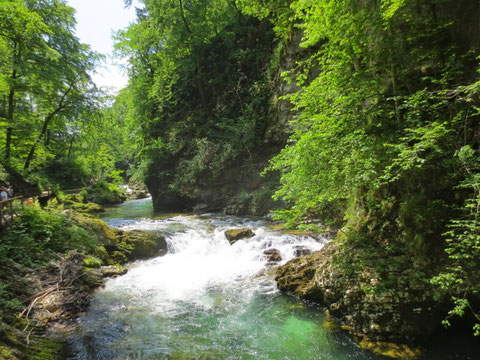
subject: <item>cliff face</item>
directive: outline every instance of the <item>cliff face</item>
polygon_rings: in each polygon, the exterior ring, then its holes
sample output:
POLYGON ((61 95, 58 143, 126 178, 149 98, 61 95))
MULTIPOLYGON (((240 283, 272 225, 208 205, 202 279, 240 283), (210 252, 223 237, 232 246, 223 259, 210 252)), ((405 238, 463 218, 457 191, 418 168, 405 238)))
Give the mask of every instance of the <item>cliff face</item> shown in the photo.
MULTIPOLYGON (((232 28, 234 48, 221 35, 202 50, 206 80, 208 97, 208 108, 199 105, 195 87, 190 89, 192 97, 184 97, 173 111, 163 113, 162 117, 169 122, 188 122, 183 129, 175 129, 175 149, 166 151, 162 149, 151 155, 152 161, 149 167, 146 183, 152 196, 155 209, 167 211, 222 211, 228 214, 264 215, 279 205, 270 198, 278 184, 278 176, 271 174, 264 177, 260 175, 273 157, 285 146, 288 136, 288 121, 292 116, 289 102, 279 98, 296 90, 295 84, 288 84, 281 79, 281 73, 295 66, 296 61, 304 57, 306 50, 300 47, 301 35, 297 30, 288 41, 279 44, 275 41, 271 27, 268 23, 250 19, 240 27, 232 28)), ((163 138, 172 137, 171 125, 154 128, 153 136, 163 138)))
POLYGON ((431 285, 419 278, 418 273, 421 269, 406 256, 401 256, 389 262, 389 266, 380 273, 377 265, 365 263, 360 253, 348 257, 352 264, 357 264, 362 269, 354 269, 352 265, 345 264, 338 258, 346 256, 337 244, 329 243, 320 251, 313 254, 292 260, 278 269, 276 279, 279 289, 326 306, 330 314, 342 322, 348 329, 357 334, 367 336, 371 339, 393 341, 417 341, 428 336, 441 327, 441 319, 445 316, 446 300, 434 299, 435 293, 431 285), (386 278, 395 279, 386 287, 386 278))

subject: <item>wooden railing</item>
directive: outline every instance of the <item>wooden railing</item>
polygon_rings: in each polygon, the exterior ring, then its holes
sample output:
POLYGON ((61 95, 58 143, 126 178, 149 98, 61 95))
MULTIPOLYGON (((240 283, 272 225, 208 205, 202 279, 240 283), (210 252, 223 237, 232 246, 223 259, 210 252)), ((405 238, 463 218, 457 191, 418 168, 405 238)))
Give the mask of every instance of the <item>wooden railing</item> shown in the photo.
POLYGON ((0 227, 2 227, 8 225, 12 222, 14 217, 18 215, 15 211, 13 204, 15 200, 20 200, 20 202, 23 209, 24 203, 24 197, 22 196, 17 196, 19 197, 15 197, 1 201, 0 202, 0 227))
POLYGON ((63 190, 61 191, 65 194, 71 194, 78 193, 87 188, 84 187, 82 188, 67 190, 63 190))
MULTIPOLYGON (((0 202, 0 227, 4 227, 11 224, 15 216, 19 216, 18 215, 15 210, 14 203, 15 201, 19 201, 22 209, 24 208, 24 203, 28 201, 29 198, 33 198, 38 197, 39 199, 44 198, 49 198, 53 193, 53 187, 48 187, 44 190, 40 191, 36 191, 26 192, 20 196, 14 197, 1 201, 0 202)), ((63 193, 68 194, 73 194, 81 191, 86 188, 80 188, 78 189, 62 190, 63 193)))

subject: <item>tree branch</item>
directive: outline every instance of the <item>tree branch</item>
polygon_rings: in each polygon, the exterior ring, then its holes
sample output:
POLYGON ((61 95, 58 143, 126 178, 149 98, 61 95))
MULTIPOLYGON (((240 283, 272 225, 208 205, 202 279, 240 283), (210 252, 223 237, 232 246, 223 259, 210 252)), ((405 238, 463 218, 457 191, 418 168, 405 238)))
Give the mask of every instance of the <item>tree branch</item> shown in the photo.
POLYGON ((57 107, 54 111, 51 112, 45 117, 42 129, 36 140, 33 144, 28 155, 24 165, 24 170, 27 170, 30 166, 31 162, 33 159, 36 148, 47 131, 49 124, 53 118, 65 108, 65 100, 68 94, 71 90, 73 86, 70 86, 61 98, 57 107))
POLYGON ((179 0, 179 5, 181 13, 181 16, 184 23, 189 34, 193 34, 192 33, 191 29, 186 19, 183 7, 183 3, 182 0, 179 0))

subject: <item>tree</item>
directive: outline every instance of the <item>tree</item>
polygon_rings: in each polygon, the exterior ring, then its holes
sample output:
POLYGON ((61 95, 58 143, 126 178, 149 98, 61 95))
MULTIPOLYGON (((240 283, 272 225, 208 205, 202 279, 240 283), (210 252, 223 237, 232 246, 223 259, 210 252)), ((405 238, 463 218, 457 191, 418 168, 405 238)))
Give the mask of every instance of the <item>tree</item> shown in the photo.
POLYGON ((13 166, 31 172, 57 154, 53 150, 56 142, 65 140, 61 133, 68 133, 69 126, 79 119, 79 115, 90 111, 99 106, 98 93, 89 76, 101 56, 92 52, 88 46, 80 43, 73 33, 75 22, 73 9, 60 0, 36 1, 8 0, 0 4, 0 47, 6 50, 0 69, 1 96, 3 100, 3 117, 6 127, 4 139, 4 160, 13 166))

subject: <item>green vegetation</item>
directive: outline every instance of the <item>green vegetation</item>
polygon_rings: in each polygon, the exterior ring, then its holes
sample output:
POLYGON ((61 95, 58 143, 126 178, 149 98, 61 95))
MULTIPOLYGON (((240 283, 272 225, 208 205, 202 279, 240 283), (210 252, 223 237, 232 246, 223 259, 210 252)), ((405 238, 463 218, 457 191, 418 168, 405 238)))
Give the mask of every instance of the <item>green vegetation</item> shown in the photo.
POLYGON ((73 211, 63 209, 63 204, 41 208, 34 204, 26 207, 8 228, 2 228, 0 235, 0 359, 52 359, 63 358, 62 352, 63 346, 61 342, 42 338, 42 330, 34 327, 32 332, 20 331, 30 325, 34 325, 35 321, 27 322, 24 317, 18 316, 31 302, 35 294, 42 290, 42 284, 49 276, 56 282, 57 290, 60 283, 65 281, 60 290, 72 289, 74 303, 86 302, 91 291, 100 284, 103 272, 99 268, 103 265, 112 265, 105 274, 112 276, 127 272, 120 265, 126 262, 152 257, 166 252, 166 242, 161 234, 138 231, 131 232, 111 229, 102 221, 73 211), (81 277, 66 266, 69 265, 82 273, 81 277), (74 260, 65 265, 70 257, 74 260), (60 271, 60 278, 56 275, 56 271, 60 271))
POLYGON ((83 198, 84 201, 91 201, 91 202, 104 205, 121 203, 126 200, 126 195, 123 189, 120 189, 117 185, 113 184, 112 184, 102 180, 98 181, 87 189, 82 191, 80 194, 83 198))
MULTIPOLYGON (((87 213, 100 210, 87 202, 109 204, 124 201, 125 195, 117 185, 125 181, 147 185, 157 209, 179 210, 192 209, 222 210, 236 214, 264 214, 277 207, 275 216, 290 227, 319 231, 343 229, 336 240, 345 250, 335 263, 346 268, 353 278, 364 267, 374 268, 381 278, 366 293, 388 292, 415 269, 415 279, 437 289, 439 298, 451 297, 453 309, 445 323, 454 315, 473 314, 475 332, 479 335, 480 273, 477 260, 480 256, 480 130, 479 29, 480 7, 477 0, 373 0, 271 1, 245 0, 142 0, 136 22, 116 34, 118 54, 129 58, 130 84, 113 99, 94 86, 89 76, 102 57, 74 37, 74 10, 63 0, 5 0, 0 3, 0 114, 1 182, 13 185, 18 192, 35 185, 39 187, 51 184, 63 189, 92 185, 77 196, 57 196, 62 206, 87 213)), ((133 240, 125 238, 107 250, 118 234, 89 218, 75 219, 62 212, 29 207, 15 224, 3 233, 0 243, 1 261, 14 260, 23 265, 36 266, 74 247, 103 260, 127 261, 133 240)), ((4 285, 0 285, 0 303, 14 305, 4 285)), ((92 267, 97 265, 95 258, 88 259, 92 267)))
MULTIPOLYGON (((233 176, 240 177, 240 171, 267 158, 259 149, 267 142, 266 131, 272 120, 270 101, 272 91, 269 74, 270 60, 275 47, 274 34, 268 22, 263 22, 242 14, 232 1, 207 0, 184 4, 175 0, 160 1, 145 1, 137 22, 118 35, 118 50, 120 54, 129 56, 131 65, 129 70, 131 74, 128 95, 144 141, 140 157, 139 175, 145 179, 157 207, 185 209, 199 201, 198 188, 207 188, 215 182, 234 183, 233 176), (236 174, 229 177, 226 173, 230 169, 235 169, 236 174)), ((240 192, 235 189, 227 194, 233 197, 240 192)))
MULTIPOLYGON (((321 219, 324 225, 344 223, 342 241, 346 249, 357 248, 356 253, 364 253, 365 261, 385 274, 378 286, 385 288, 395 285, 401 275, 392 277, 391 272, 385 271, 399 255, 410 255, 419 277, 425 281, 434 276, 432 282, 454 296, 456 307, 450 314, 462 315, 468 308, 478 317, 478 292, 480 285, 477 260, 479 255, 478 156, 479 93, 478 68, 479 42, 475 31, 465 24, 475 22, 480 13, 478 3, 467 1, 459 8, 454 1, 327 1, 291 1, 288 8, 268 8, 255 1, 244 1, 246 9, 260 17, 269 16, 276 25, 280 37, 288 34, 291 27, 300 27, 304 32, 302 46, 315 50, 312 55, 286 76, 301 86, 290 98, 298 114, 291 123, 293 129, 290 144, 273 159, 269 169, 282 171, 281 186, 275 196, 287 202, 290 206, 276 215, 293 226, 307 226, 314 219, 321 219), (311 71, 319 74, 311 79, 311 71)), ((341 259, 345 266, 351 266, 352 260, 348 254, 341 259)), ((479 333, 478 323, 474 329, 479 333)))
POLYGON ((36 206, 27 206, 22 213, 20 218, 11 226, 2 232, 2 240, 0 243, 0 252, 2 256, 1 262, 5 261, 5 258, 9 259, 26 266, 34 266, 44 264, 54 258, 54 254, 61 254, 71 249, 78 249, 87 252, 92 252, 97 244, 87 231, 76 224, 74 220, 56 209, 43 210, 36 206))
POLYGON ((94 52, 87 45, 80 43, 74 33, 75 21, 73 8, 67 6, 64 0, 35 1, 31 0, 7 0, 0 3, 0 146, 2 153, 0 180, 13 186, 17 194, 38 185, 42 186, 58 184, 64 189, 71 189, 84 186, 93 179, 102 179, 115 183, 123 181, 120 175, 124 169, 116 166, 119 162, 128 160, 129 151, 125 151, 125 144, 130 141, 127 137, 128 124, 119 113, 122 101, 121 96, 110 106, 111 98, 92 83, 90 76, 102 59, 101 55, 94 52))

